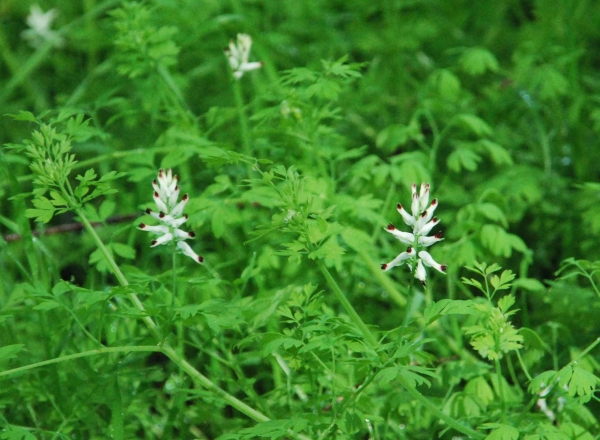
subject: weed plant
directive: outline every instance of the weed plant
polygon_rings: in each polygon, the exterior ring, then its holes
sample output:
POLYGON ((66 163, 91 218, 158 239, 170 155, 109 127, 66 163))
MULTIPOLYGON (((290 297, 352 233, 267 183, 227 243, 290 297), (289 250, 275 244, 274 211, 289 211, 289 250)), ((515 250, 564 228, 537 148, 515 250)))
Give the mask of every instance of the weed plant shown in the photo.
POLYGON ((600 436, 598 395, 600 272, 600 77, 598 70, 600 3, 573 0, 491 1, 431 0, 339 1, 91 0, 64 2, 4 0, 0 4, 0 224, 0 439, 386 439, 592 440, 600 436))

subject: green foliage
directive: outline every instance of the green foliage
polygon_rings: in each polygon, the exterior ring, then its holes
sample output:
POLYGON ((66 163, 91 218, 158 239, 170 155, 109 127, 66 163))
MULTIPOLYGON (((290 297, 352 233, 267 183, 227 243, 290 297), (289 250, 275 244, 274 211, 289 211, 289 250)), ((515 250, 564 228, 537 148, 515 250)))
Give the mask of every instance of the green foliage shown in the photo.
POLYGON ((159 68, 169 67, 176 63, 179 49, 173 40, 178 31, 175 26, 156 26, 153 22, 153 16, 147 6, 141 3, 125 2, 121 8, 111 11, 111 15, 114 19, 114 26, 117 32, 114 43, 118 52, 115 58, 118 64, 118 72, 131 78, 155 72, 159 68))
POLYGON ((600 4, 568 0, 520 2, 371 1, 235 2, 176 0, 48 2, 4 0, 0 8, 0 131, 5 145, 0 152, 0 439, 137 438, 451 439, 589 440, 598 437, 598 332, 600 248, 600 148, 600 82, 595 51, 600 4), (428 181, 442 224, 431 231, 445 238, 431 250, 434 260, 448 266, 446 277, 430 270, 426 288, 407 283, 406 273, 381 271, 380 264, 400 250, 383 229, 394 217, 397 202, 410 212, 410 187, 428 181), (194 246, 204 257, 203 266, 182 257, 174 246, 152 246, 138 224, 156 225, 152 182, 159 168, 172 169, 188 199, 184 229, 196 233, 194 246), (247 62, 257 63, 240 78, 233 75, 223 48, 241 32, 253 38, 247 62))

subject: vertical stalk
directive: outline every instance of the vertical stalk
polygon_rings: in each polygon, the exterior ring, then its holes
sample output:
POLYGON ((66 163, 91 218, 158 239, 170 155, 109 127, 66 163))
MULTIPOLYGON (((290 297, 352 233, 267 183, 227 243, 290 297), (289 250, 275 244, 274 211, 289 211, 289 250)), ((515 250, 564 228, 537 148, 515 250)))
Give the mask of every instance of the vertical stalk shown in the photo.
POLYGON ((498 385, 498 392, 501 403, 502 419, 503 423, 507 422, 506 421, 506 402, 502 380, 502 376, 500 360, 497 358, 495 361, 495 367, 498 385))
MULTIPOLYGON (((271 420, 267 416, 258 411, 226 392, 197 370, 181 355, 176 352, 171 346, 163 342, 162 345, 162 352, 194 380, 208 390, 213 392, 226 402, 247 416, 258 422, 262 422, 271 420)), ((76 208, 75 211, 99 248, 120 284, 123 286, 129 286, 128 281, 116 263, 114 259, 83 212, 82 208, 76 208)), ((159 341, 163 340, 158 327, 154 321, 150 316, 145 316, 143 320, 159 341)), ((129 296, 131 300, 134 304, 141 312, 145 313, 144 306, 135 293, 131 292, 129 296)), ((297 438, 307 438, 298 434, 297 438)))
MULTIPOLYGON (((398 374, 397 379, 400 383, 415 400, 419 401, 422 405, 426 407, 449 426, 460 432, 478 440, 483 440, 486 436, 469 427, 465 426, 442 411, 426 397, 418 391, 411 381, 398 374)), ((369 346, 375 351, 379 344, 373 334, 365 324, 345 296, 337 283, 333 278, 328 270, 324 265, 322 261, 317 260, 317 264, 322 273, 338 299, 340 301, 353 322, 359 327, 369 346)), ((380 358, 385 361, 387 357, 384 353, 379 353, 380 358)))
POLYGON ((241 137, 243 149, 243 153, 248 156, 252 156, 252 151, 249 133, 249 126, 247 117, 244 106, 242 90, 240 81, 231 75, 231 79, 239 123, 240 127, 241 137))
POLYGON ((317 260, 317 265, 338 299, 350 317, 353 323, 359 328, 368 344, 375 352, 378 345, 377 340, 369 329, 364 323, 344 294, 330 273, 321 260, 317 260))
POLYGON ((172 261, 172 290, 170 304, 172 307, 175 303, 175 299, 177 295, 177 260, 176 245, 176 241, 172 239, 171 243, 172 261))

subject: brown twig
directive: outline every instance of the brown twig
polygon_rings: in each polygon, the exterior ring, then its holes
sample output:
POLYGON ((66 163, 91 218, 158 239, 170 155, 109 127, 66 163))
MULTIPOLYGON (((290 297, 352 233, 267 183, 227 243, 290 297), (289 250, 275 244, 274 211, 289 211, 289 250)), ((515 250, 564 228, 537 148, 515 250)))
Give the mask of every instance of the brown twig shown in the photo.
MULTIPOLYGON (((51 227, 41 230, 36 230, 31 233, 36 237, 65 233, 70 232, 76 232, 84 229, 84 225, 80 222, 68 223, 51 227)), ((91 223, 93 227, 100 227, 106 224, 115 224, 131 220, 139 216, 139 214, 126 214, 109 218, 104 222, 93 222, 91 223)), ((3 238, 5 242, 12 242, 21 240, 21 235, 16 233, 7 235, 3 238)))

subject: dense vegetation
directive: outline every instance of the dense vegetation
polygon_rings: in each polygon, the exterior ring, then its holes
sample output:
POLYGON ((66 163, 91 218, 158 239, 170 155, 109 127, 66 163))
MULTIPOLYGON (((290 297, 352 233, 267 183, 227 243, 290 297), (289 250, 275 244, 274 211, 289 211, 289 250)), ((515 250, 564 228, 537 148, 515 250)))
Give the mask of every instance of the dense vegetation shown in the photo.
POLYGON ((125 2, 118 0, 51 1, 3 0, 0 4, 0 229, 0 439, 241 439, 260 438, 590 440, 600 435, 597 387, 599 379, 600 241, 600 3, 590 1, 332 0, 156 0, 125 2))

